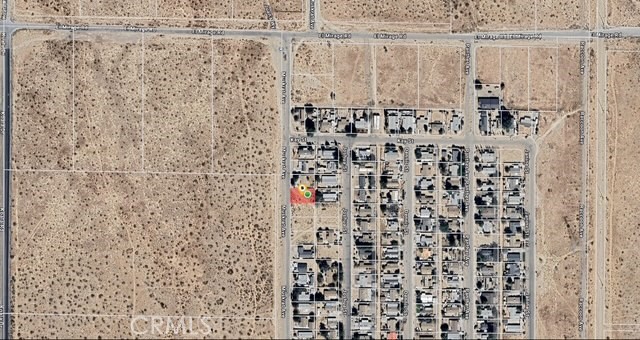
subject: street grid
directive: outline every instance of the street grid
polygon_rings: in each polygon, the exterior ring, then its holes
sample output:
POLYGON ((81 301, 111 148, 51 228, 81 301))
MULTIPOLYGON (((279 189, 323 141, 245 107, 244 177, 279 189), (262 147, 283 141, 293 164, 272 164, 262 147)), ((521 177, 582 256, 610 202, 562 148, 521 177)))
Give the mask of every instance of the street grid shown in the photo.
MULTIPOLYGON (((28 171, 43 171, 43 172, 47 171, 60 172, 58 171, 67 172, 92 172, 90 171, 75 170, 75 158, 74 161, 74 170, 70 171, 60 170, 29 170, 7 169, 5 167, 5 175, 7 171, 11 172, 28 171)), ((138 172, 121 172, 113 171, 115 172, 103 171, 98 172, 101 173, 125 173, 146 174, 150 173, 152 174, 157 172, 148 172, 144 171, 138 172)), ((188 172, 184 173, 172 173, 168 172, 165 174, 182 174, 186 175, 203 174, 207 174, 216 175, 217 173, 192 173, 188 172)), ((272 176, 277 174, 243 174, 250 176, 272 176)), ((7 32, 6 31, 6 21, 3 21, 3 31, 7 32)), ((556 108, 557 106, 557 88, 558 84, 556 79, 556 108)), ((624 325, 622 324, 604 324, 609 326, 620 325, 624 325)), ((536 8, 535 14, 537 18, 537 0, 535 6, 536 8)), ((74 142, 73 144, 75 149, 75 128, 74 129, 74 142)), ((17 315, 24 314, 29 314, 27 313, 11 313, 17 315)), ((557 42, 562 37, 558 37, 555 38, 557 42)), ((75 97, 75 80, 74 82, 74 99, 75 97)), ((142 86, 142 90, 144 93, 144 83, 142 86)), ((89 316, 94 316, 96 315, 83 314, 89 316)), ((217 174, 218 175, 227 175, 222 173, 217 174)), ((556 71, 558 66, 558 63, 556 63, 556 71)), ((75 54, 73 57, 75 64, 75 54)), ((106 315, 109 316, 118 316, 116 315, 106 315)), ((144 32, 142 35, 144 41, 144 32)), ((74 113, 74 121, 75 119, 75 111, 74 113)), ((144 68, 144 61, 142 64, 144 68)), ((637 324, 630 324, 635 326, 637 324)), ((631 52, 637 52, 635 51, 628 51, 631 52)), ((536 31, 537 29, 537 23, 536 25, 536 31)), ((74 106, 74 112, 75 110, 75 104, 74 106)), ((75 121, 73 126, 75 127, 75 121)), ((143 151, 143 157, 145 156, 143 151)), ((233 175, 239 175, 238 173, 233 175)), ((5 314, 11 314, 9 313, 5 313, 5 314)), ((143 158, 143 162, 144 162, 144 158, 143 158)), ((143 47, 144 49, 144 42, 143 47)), ((374 53, 375 55, 375 48, 374 53)), ((144 59, 144 52, 143 57, 144 59)), ((144 106, 144 99, 143 104, 144 106)), ((606 297, 606 290, 605 295, 606 297)), ((530 85, 529 88, 530 91, 530 85)), ((144 134, 144 128, 143 131, 144 134)), ((75 150, 74 153, 75 156, 75 150)), ((590 2, 589 5, 590 7, 590 2)), ((6 65, 5 68, 6 70, 6 65)), ((557 76, 557 71, 556 74, 557 76)), ((144 80, 144 75, 143 78, 144 80)), ((144 165, 143 168, 144 170, 144 165)), ((127 316, 129 315, 124 315, 127 316)), ((623 324, 626 325, 628 324, 623 324)))

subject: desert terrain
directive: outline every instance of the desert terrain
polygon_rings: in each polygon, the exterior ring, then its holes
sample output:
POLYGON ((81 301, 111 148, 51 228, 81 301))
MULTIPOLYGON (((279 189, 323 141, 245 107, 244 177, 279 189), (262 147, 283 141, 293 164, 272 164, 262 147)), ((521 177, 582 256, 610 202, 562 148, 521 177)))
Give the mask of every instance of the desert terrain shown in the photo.
POLYGON ((464 91, 464 75, 463 46, 455 44, 447 45, 434 43, 418 44, 395 43, 369 44, 346 42, 331 42, 301 41, 293 45, 293 83, 291 93, 291 101, 298 105, 309 103, 319 106, 352 107, 395 107, 457 109, 461 108, 464 91))
POLYGON ((122 35, 21 31, 14 36, 13 152, 11 186, 12 240, 13 336, 36 338, 51 336, 85 336, 130 337, 129 320, 134 316, 209 316, 214 330, 208 337, 274 337, 274 243, 276 165, 279 131, 268 127, 279 124, 275 73, 269 41, 177 38, 140 34, 122 35), (181 68, 177 58, 189 61, 189 68, 181 68), (256 86, 241 86, 245 80, 256 86), (87 328, 70 327, 87 323, 87 328))
POLYGON ((577 114, 581 106, 582 93, 580 67, 580 46, 575 43, 562 43, 555 46, 547 44, 543 45, 517 46, 506 47, 489 44, 479 46, 476 50, 476 79, 485 84, 503 84, 504 105, 509 109, 530 110, 536 110, 540 112, 539 134, 543 135, 553 128, 553 124, 569 114, 577 114))
POLYGON ((608 11, 606 18, 606 23, 609 25, 614 27, 619 26, 640 26, 640 3, 633 0, 606 0, 606 7, 608 11))
POLYGON ((572 29, 587 27, 588 19, 585 14, 587 10, 585 2, 580 0, 564 0, 560 1, 542 0, 535 2, 524 0, 516 0, 505 2, 488 0, 472 1, 452 0, 452 24, 451 28, 453 32, 489 31, 502 30, 514 30, 521 29, 525 30, 572 29))
POLYGON ((578 142, 579 126, 579 116, 573 115, 560 121, 558 125, 542 139, 538 140, 539 149, 537 157, 537 179, 538 201, 536 235, 537 250, 536 255, 536 307, 537 311, 536 336, 542 338, 555 338, 559 337, 572 338, 578 337, 577 312, 580 289, 580 255, 579 216, 581 167, 575 165, 581 163, 581 149, 578 142), (567 166, 558 166, 563 163, 567 166))
POLYGON ((607 186, 608 199, 607 216, 608 233, 606 270, 607 278, 605 320, 613 326, 625 324, 636 324, 640 323, 636 310, 640 300, 635 293, 640 287, 637 278, 640 274, 638 270, 637 259, 640 254, 637 247, 638 232, 636 222, 638 218, 637 203, 638 182, 635 177, 638 141, 636 137, 640 127, 636 124, 635 113, 640 107, 640 99, 637 94, 638 80, 634 75, 639 71, 640 52, 612 50, 607 53, 607 186))
MULTIPOLYGON (((64 21, 75 24, 121 24, 155 26, 178 26, 211 27, 236 29, 251 28, 268 29, 270 17, 266 14, 265 5, 261 2, 256 2, 240 0, 217 0, 204 2, 195 0, 142 0, 137 2, 105 0, 96 1, 90 0, 59 0, 53 1, 31 0, 17 0, 12 7, 12 15, 15 20, 35 22, 57 22, 64 21)), ((272 0, 268 3, 277 26, 287 29, 301 29, 304 25, 304 12, 302 0, 272 0)))

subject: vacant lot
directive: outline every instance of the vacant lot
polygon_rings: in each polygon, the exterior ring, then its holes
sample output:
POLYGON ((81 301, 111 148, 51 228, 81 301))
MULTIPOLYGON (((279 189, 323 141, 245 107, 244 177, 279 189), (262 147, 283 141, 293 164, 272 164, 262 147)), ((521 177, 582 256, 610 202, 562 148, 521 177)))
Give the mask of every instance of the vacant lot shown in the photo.
MULTIPOLYGON (((579 110, 583 109, 583 75, 580 74, 580 47, 576 44, 562 44, 558 46, 557 55, 557 97, 556 101, 557 105, 557 112, 546 111, 541 114, 539 125, 539 134, 543 135, 554 125, 552 124, 568 114, 579 115, 579 110)), ((546 105, 551 108, 554 95, 551 95, 549 100, 546 105)), ((551 70, 545 71, 541 67, 538 71, 541 76, 546 72, 551 72, 551 70)), ((553 93, 552 88, 548 87, 546 92, 553 93)), ((537 109, 532 103, 531 108, 537 109)), ((537 74, 533 70, 532 64, 532 74, 537 74)), ((534 86, 532 83, 532 90, 534 86)))
POLYGON ((335 80, 336 106, 360 106, 371 105, 373 101, 373 49, 371 46, 362 44, 335 44, 335 80))
POLYGON ((375 1, 357 0, 347 2, 335 0, 320 0, 322 19, 332 27, 351 27, 368 29, 393 28, 405 30, 449 30, 450 24, 450 7, 448 1, 438 0, 421 0, 417 1, 405 0, 398 1, 388 0, 375 1))
POLYGON ((588 24, 588 11, 589 7, 587 1, 579 0, 537 0, 536 4, 537 12, 536 16, 538 20, 537 25, 537 29, 572 29, 585 28, 588 24))
POLYGON ((558 64, 558 48, 539 48, 529 48, 530 70, 530 101, 529 105, 531 109, 536 109, 546 111, 556 111, 557 78, 558 64))
POLYGON ((583 0, 539 0, 535 3, 528 0, 499 1, 487 0, 472 1, 452 0, 452 27, 454 32, 509 30, 523 29, 528 30, 536 28, 541 29, 573 29, 587 26, 586 5, 583 0))
POLYGON ((607 3, 608 14, 606 19, 606 23, 611 26, 640 26, 640 2, 633 0, 608 0, 607 3))
POLYGON ((567 118, 541 141, 537 158, 537 166, 538 204, 536 234, 537 250, 536 259, 537 284, 536 299, 537 311, 536 336, 543 338, 573 338, 579 335, 576 321, 580 286, 579 220, 580 184, 581 168, 575 164, 580 164, 581 150, 578 143, 579 123, 578 116, 574 115, 567 118), (557 166, 563 163, 567 166, 557 166))
POLYGON ((501 48, 498 47, 482 46, 476 49, 476 77, 482 84, 499 84, 501 81, 501 48))
POLYGON ((377 106, 416 107, 418 103, 418 74, 417 70, 418 64, 418 47, 414 45, 397 45, 390 44, 375 46, 376 66, 376 78, 377 106))
POLYGON ((321 106, 330 106, 333 102, 331 95, 334 90, 334 45, 329 42, 308 42, 304 41, 293 45, 293 79, 291 93, 291 99, 293 103, 300 104, 310 103, 321 106))
POLYGON ((529 106, 529 48, 525 47, 516 47, 512 48, 505 48, 501 49, 501 78, 505 85, 503 93, 504 95, 504 105, 511 109, 522 109, 527 110, 529 106))
POLYGON ((640 255, 637 245, 639 235, 636 222, 639 218, 637 198, 640 185, 634 176, 638 165, 638 142, 637 138, 640 128, 633 113, 640 109, 640 96, 636 93, 640 82, 634 75, 639 71, 640 53, 634 52, 611 52, 608 56, 607 113, 607 152, 609 156, 607 167, 609 204, 607 213, 609 229, 609 251, 607 265, 607 272, 610 276, 608 280, 607 295, 611 324, 636 324, 640 322, 637 311, 640 301, 636 293, 640 287, 640 283, 637 278, 640 274, 637 260, 640 255))
POLYGON ((143 146, 141 86, 142 82, 142 45, 138 37, 131 37, 131 41, 114 41, 107 38, 97 42, 94 35, 75 35, 73 56, 68 57, 73 60, 75 85, 74 89, 75 111, 74 127, 75 131, 75 168, 96 171, 104 170, 113 171, 134 171, 142 169, 143 146))
POLYGON ((461 47, 453 46, 423 45, 419 47, 419 84, 420 90, 419 107, 442 108, 461 108, 462 90, 464 86, 463 80, 464 72, 463 56, 464 52, 461 47))
POLYGON ((66 33, 54 32, 43 33, 47 40, 36 43, 26 42, 31 38, 42 38, 29 32, 21 31, 15 35, 16 49, 13 50, 15 63, 13 65, 14 110, 13 114, 14 122, 12 131, 14 135, 12 139, 13 144, 12 161, 15 168, 64 169, 72 169, 73 137, 73 118, 72 44, 66 33))
POLYGON ((452 28, 454 32, 467 32, 471 31, 519 29, 532 29, 535 25, 535 9, 532 3, 527 0, 513 0, 508 2, 487 0, 472 1, 452 0, 453 9, 452 28))
MULTIPOLYGON (((36 0, 17 0, 12 7, 13 13, 17 20, 40 22, 59 22, 61 18, 73 19, 75 23, 96 24, 126 24, 185 26, 193 26, 210 27, 213 22, 217 27, 234 28, 267 28, 269 21, 264 4, 260 2, 240 0, 216 0, 210 1, 188 0, 151 0, 129 1, 103 0, 56 0, 52 1, 36 0)), ((303 2, 298 0, 270 0, 269 5, 274 18, 280 27, 288 27, 292 29, 300 28, 300 24, 304 20, 303 2)))
POLYGON ((275 70, 272 65, 270 46, 259 41, 152 37, 115 40, 111 35, 78 35, 22 30, 14 38, 14 85, 12 207, 12 258, 14 335, 28 337, 130 336, 127 316, 136 315, 203 315, 215 318, 214 337, 268 337, 273 335, 273 270, 274 222, 275 158, 278 118, 275 70), (103 318, 84 322, 85 316, 96 314, 103 318), (179 60, 188 61, 189 67, 181 68, 179 60), (47 317, 43 314, 63 314, 57 317, 47 317))
POLYGON ((214 83, 213 92, 213 172, 226 173, 273 174, 276 170, 275 161, 278 157, 279 145, 273 141, 278 140, 281 130, 274 128, 280 126, 280 119, 276 72, 274 66, 275 50, 265 42, 246 40, 222 40, 218 43, 214 43, 214 66, 213 79, 214 83))

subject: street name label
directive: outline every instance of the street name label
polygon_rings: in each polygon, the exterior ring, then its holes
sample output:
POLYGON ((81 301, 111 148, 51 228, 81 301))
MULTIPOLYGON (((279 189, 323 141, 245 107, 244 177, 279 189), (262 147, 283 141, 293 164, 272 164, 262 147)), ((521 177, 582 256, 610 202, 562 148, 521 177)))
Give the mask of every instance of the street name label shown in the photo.
POLYGON ((309 3, 310 8, 309 9, 309 28, 312 30, 316 29, 315 28, 315 16, 316 18, 315 11, 315 0, 310 0, 309 3))
POLYGON ((503 34, 477 34, 475 37, 476 40, 542 40, 542 33, 505 33, 503 34))
POLYGON ((287 287, 285 286, 281 286, 281 318, 286 318, 287 310, 287 287))
POLYGON ((579 129, 580 129, 579 142, 580 145, 583 145, 585 141, 585 112, 583 111, 580 112, 579 129))
POLYGON ((344 208, 341 211, 342 234, 348 234, 349 232, 349 210, 344 208))
POLYGON ((125 31, 132 32, 138 32, 143 33, 152 32, 156 32, 157 30, 156 28, 152 27, 146 27, 130 26, 126 26, 125 29, 125 31))
POLYGON ((579 208, 579 236, 580 238, 584 238, 585 224, 585 205, 583 204, 581 204, 579 208))
POLYGON ((471 58, 471 45, 470 43, 466 43, 465 46, 465 75, 469 75, 470 74, 471 58))
POLYGON ((319 38, 326 39, 351 39, 352 35, 351 33, 319 33, 319 38))
POLYGON ((407 34, 405 33, 397 33, 393 34, 389 33, 374 33, 373 37, 375 38, 373 39, 386 39, 390 40, 407 39, 407 34))
POLYGON ((622 33, 620 32, 613 32, 609 33, 603 32, 591 32, 591 36, 596 38, 607 39, 618 39, 623 37, 622 33))
POLYGON ((0 208, 0 231, 4 231, 5 229, 5 217, 4 208, 0 208))
POLYGON ((199 35, 205 35, 214 36, 219 35, 223 35, 226 33, 222 30, 218 30, 200 29, 195 29, 191 32, 194 34, 199 35))
POLYGON ((349 167, 351 156, 349 151, 347 147, 346 146, 342 146, 341 151, 342 156, 343 154, 342 161, 342 171, 346 173, 347 172, 349 171, 349 167))
POLYGON ((578 330, 581 331, 583 330, 584 324, 584 299, 582 298, 579 299, 578 308, 578 330))
POLYGON ((580 57, 579 55, 580 61, 580 66, 579 71, 580 69, 580 74, 583 75, 585 74, 585 66, 586 54, 585 50, 586 44, 584 41, 581 41, 580 44, 580 57))
POLYGON ((280 236, 281 238, 285 238, 286 237, 287 227, 287 207, 286 205, 282 205, 281 208, 280 216, 281 220, 281 231, 280 236))
POLYGON ((281 154, 281 179, 285 179, 286 178, 287 160, 287 148, 285 145, 282 149, 281 154))
POLYGON ((287 100, 287 73, 286 71, 282 71, 281 78, 281 92, 282 90, 281 104, 285 104, 287 100))
POLYGON ((276 29, 276 22, 270 5, 265 3, 264 5, 264 9, 268 20, 270 29, 276 29))
POLYGON ((73 30, 71 31, 80 30, 88 30, 88 26, 86 25, 72 25, 57 23, 56 25, 56 29, 63 30, 73 30))

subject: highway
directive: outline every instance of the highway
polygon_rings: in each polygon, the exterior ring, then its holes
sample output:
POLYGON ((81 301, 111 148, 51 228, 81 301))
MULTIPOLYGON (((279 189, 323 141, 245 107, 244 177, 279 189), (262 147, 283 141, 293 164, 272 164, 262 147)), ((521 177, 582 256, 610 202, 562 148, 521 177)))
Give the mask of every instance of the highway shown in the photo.
POLYGON ((3 153, 2 157, 3 161, 2 200, 2 216, 0 216, 1 231, 3 241, 0 243, 3 248, 0 253, 2 257, 2 280, 0 280, 0 285, 2 288, 2 301, 0 301, 0 311, 2 314, 1 326, 2 330, 1 334, 3 339, 7 339, 11 338, 10 325, 11 296, 10 285, 10 251, 11 253, 10 238, 10 191, 11 145, 11 57, 11 36, 7 32, 6 21, 7 15, 3 12, 3 33, 4 39, 3 78, 3 110, 4 128, 2 132, 3 153))
MULTIPOLYGON (((503 137, 490 137, 475 135, 476 123, 473 104, 473 83, 475 42, 502 44, 527 40, 509 38, 508 34, 524 33, 519 32, 489 32, 456 34, 444 33, 407 33, 406 41, 457 41, 471 44, 470 73, 466 78, 465 105, 465 133, 458 136, 411 136, 416 144, 443 143, 466 145, 470 154, 475 144, 489 144, 499 146, 521 146, 530 149, 530 170, 527 198, 530 215, 530 247, 529 262, 530 306, 529 337, 535 337, 535 227, 536 187, 535 162, 538 148, 532 139, 510 139, 503 137)), ((11 125, 10 50, 13 33, 20 29, 70 29, 128 34, 139 34, 140 30, 167 35, 194 35, 193 28, 176 28, 170 27, 138 28, 121 25, 93 25, 72 27, 53 24, 44 24, 13 22, 8 14, 3 21, 4 43, 5 47, 3 101, 4 110, 3 153, 4 168, 2 185, 3 217, 2 249, 3 279, 0 284, 3 289, 1 305, 3 318, 1 327, 3 338, 9 338, 10 320, 10 271, 9 267, 10 239, 10 160, 11 142, 10 137, 11 125)), ((595 39, 597 63, 596 154, 596 217, 595 240, 596 255, 595 326, 595 337, 604 338, 605 309, 606 207, 606 53, 604 39, 595 39)), ((292 318, 290 301, 291 287, 291 214, 289 203, 289 187, 290 161, 289 138, 295 135, 290 129, 290 107, 289 96, 285 95, 281 107, 281 119, 283 132, 281 142, 283 147, 287 147, 283 162, 285 176, 278 184, 278 204, 276 208, 279 217, 285 208, 284 231, 282 246, 284 252, 278 262, 278 280, 285 289, 285 314, 283 327, 276 327, 278 337, 291 338, 292 318)), ((292 39, 303 39, 322 38, 317 24, 315 29, 302 32, 292 32, 276 30, 224 30, 214 34, 218 37, 269 38, 281 41, 282 52, 280 70, 286 73, 284 80, 286 94, 290 90, 292 39)), ((591 38, 593 32, 586 30, 555 30, 551 31, 537 31, 532 43, 562 40, 584 41, 591 38)), ((597 11, 598 23, 594 32, 607 34, 620 33, 624 36, 640 37, 640 27, 608 28, 604 21, 606 14, 606 0, 597 0, 597 11)), ((351 229, 343 236, 344 270, 345 284, 348 288, 346 298, 350 306, 351 270, 351 229)), ((582 199, 587 213, 588 201, 586 195, 588 160, 587 150, 583 150, 583 188, 582 199)), ((471 299, 469 307, 473 306, 473 287, 475 271, 475 257, 472 253, 467 273, 471 299)), ((472 216, 473 202, 471 198, 467 206, 466 230, 470 238, 471 249, 473 249, 473 223, 472 216)), ((374 143, 396 142, 397 136, 359 136, 359 141, 374 143)), ((344 173, 343 186, 343 201, 351 207, 350 176, 344 173)), ((352 41, 374 41, 372 32, 348 32, 352 41)), ((472 307, 467 327, 468 337, 474 337, 473 328, 476 311, 472 307)), ((412 258, 413 238, 411 232, 406 237, 410 245, 405 244, 405 259, 412 258)), ((325 137, 350 146, 354 139, 341 135, 325 137)), ((583 257, 582 295, 586 304, 585 269, 585 257, 583 257)), ((413 320, 410 316, 407 320, 407 335, 413 335, 413 320)), ((350 335, 349 315, 345 315, 345 334, 350 335)), ((316 0, 315 12, 319 22, 321 9, 316 0)), ((413 297, 414 290, 409 282, 410 301, 416 301, 413 297)), ((473 195, 473 178, 469 176, 470 191, 473 195)), ((587 237, 585 233, 582 248, 586 252, 587 237)), ((407 208, 413 210, 412 200, 407 199, 407 208)), ((588 77, 585 76, 583 87, 588 88, 588 77)), ((412 196, 414 192, 407 192, 407 197, 412 196)), ((412 219, 408 226, 414 226, 412 219)), ((409 263, 405 268, 414 267, 409 263)), ((408 271, 407 278, 412 277, 408 271)))
POLYGON ((10 339, 10 313, 9 315, 11 298, 10 293, 10 219, 10 183, 11 172, 10 174, 11 162, 10 158, 11 152, 10 142, 11 120, 11 108, 10 65, 10 49, 5 49, 4 62, 4 70, 3 74, 4 80, 3 87, 4 95, 3 99, 4 113, 4 123, 5 127, 2 140, 3 160, 4 165, 2 185, 2 215, 0 218, 3 242, 1 243, 3 246, 2 255, 3 279, 0 284, 2 287, 2 333, 3 339, 10 339))

